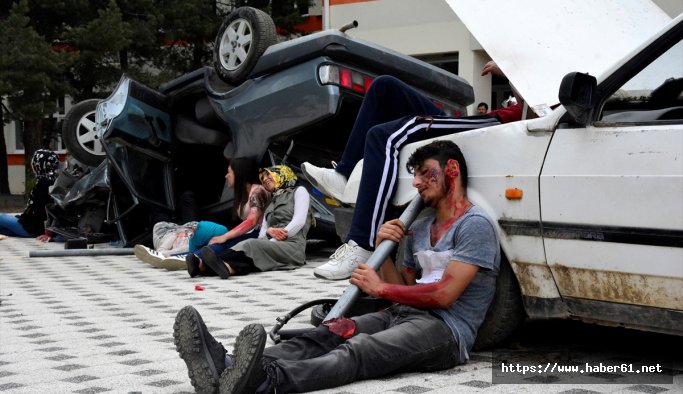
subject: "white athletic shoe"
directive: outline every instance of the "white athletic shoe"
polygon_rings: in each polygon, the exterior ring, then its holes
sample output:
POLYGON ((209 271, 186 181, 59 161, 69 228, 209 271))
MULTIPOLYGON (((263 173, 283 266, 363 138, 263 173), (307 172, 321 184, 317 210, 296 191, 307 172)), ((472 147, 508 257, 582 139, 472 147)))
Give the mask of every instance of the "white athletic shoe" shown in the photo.
POLYGON ((317 277, 330 280, 337 280, 348 279, 359 264, 367 261, 372 254, 372 251, 368 251, 357 245, 354 241, 351 240, 347 243, 343 244, 330 256, 330 260, 326 263, 314 269, 314 275, 317 277))
POLYGON ((302 171, 311 184, 324 194, 337 200, 341 200, 347 183, 347 178, 333 169, 330 169, 317 167, 305 161, 301 166, 302 171))
POLYGON ((160 268, 164 268, 170 271, 183 270, 187 270, 186 259, 186 254, 181 254, 183 255, 170 256, 162 260, 160 264, 160 268))
POLYGON ((144 262, 148 263, 157 268, 162 268, 161 263, 166 257, 161 253, 153 249, 147 247, 139 244, 134 246, 134 253, 137 258, 144 262))

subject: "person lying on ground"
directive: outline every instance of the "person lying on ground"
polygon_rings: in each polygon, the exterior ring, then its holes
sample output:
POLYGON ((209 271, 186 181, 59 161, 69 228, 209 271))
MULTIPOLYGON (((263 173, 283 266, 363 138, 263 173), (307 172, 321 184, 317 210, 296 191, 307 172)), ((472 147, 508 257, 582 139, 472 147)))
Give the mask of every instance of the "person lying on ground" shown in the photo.
MULTIPOLYGON (((211 222, 204 221, 186 224, 175 229, 171 236, 188 237, 181 240, 181 250, 175 247, 170 254, 159 250, 162 237, 158 237, 157 250, 152 249, 142 245, 136 245, 134 249, 135 254, 138 258, 159 268, 176 269, 186 269, 185 257, 191 252, 201 257, 201 248, 208 244, 217 253, 221 253, 243 240, 257 237, 262 220, 265 207, 270 203, 270 193, 260 183, 258 165, 254 159, 248 158, 236 158, 230 161, 225 179, 228 187, 234 189, 233 212, 233 219, 242 219, 241 223, 228 231, 224 226, 211 222)), ((202 262, 198 268, 201 273, 207 270, 205 266, 202 262)), ((160 226, 165 224, 159 223, 155 225, 155 230, 160 226)))
POLYGON ((260 174, 261 181, 266 190, 272 193, 271 202, 265 209, 258 237, 244 240, 224 250, 217 250, 212 245, 202 248, 201 255, 189 254, 186 258, 187 269, 191 277, 201 274, 219 276, 224 280, 233 275, 244 275, 254 272, 295 269, 305 263, 306 237, 313 220, 310 204, 310 195, 304 187, 296 185, 297 177, 289 166, 278 165, 263 169, 260 174), (208 267, 204 272, 200 270, 201 265, 208 267))
POLYGON ((304 334, 265 349, 266 333, 262 325, 250 324, 239 333, 232 355, 211 336, 198 311, 188 305, 178 312, 174 326, 174 342, 197 392, 244 393, 303 392, 332 388, 365 379, 374 379, 405 372, 428 372, 448 369, 467 361, 479 327, 493 298, 501 258, 497 234, 491 219, 467 198, 467 165, 460 149, 451 141, 436 141, 415 150, 407 165, 414 175, 413 185, 427 206, 434 208, 432 212, 414 222, 408 229, 398 218, 385 223, 378 232, 377 240, 405 241, 404 263, 400 272, 389 257, 382 265, 379 274, 364 263, 355 269, 349 282, 369 295, 394 302, 388 309, 351 318, 332 319, 304 334))
MULTIPOLYGON (((319 168, 305 161, 301 166, 304 175, 321 192, 336 199, 341 200, 348 178, 358 162, 363 158, 363 166, 360 184, 353 215, 346 241, 330 257, 329 261, 313 270, 315 276, 330 280, 347 279, 356 267, 374 251, 374 242, 380 225, 385 221, 396 186, 399 151, 406 145, 414 142, 473 129, 492 126, 521 119, 521 100, 514 106, 492 111, 485 115, 466 117, 449 117, 429 99, 394 77, 382 76, 374 80, 365 96, 340 162, 335 169, 319 168)), ((503 75, 494 62, 488 62, 482 71, 482 75, 488 74, 503 75)))

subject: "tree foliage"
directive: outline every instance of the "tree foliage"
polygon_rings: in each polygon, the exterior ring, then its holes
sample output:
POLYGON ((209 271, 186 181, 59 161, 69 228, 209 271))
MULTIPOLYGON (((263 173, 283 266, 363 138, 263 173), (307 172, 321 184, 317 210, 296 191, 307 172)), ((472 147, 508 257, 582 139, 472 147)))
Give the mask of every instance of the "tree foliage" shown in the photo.
MULTIPOLYGON (((26 162, 30 162, 33 152, 47 143, 43 129, 44 118, 49 118, 56 110, 56 98, 68 92, 68 86, 62 79, 63 72, 71 59, 68 54, 56 52, 37 32, 31 25, 28 15, 28 0, 22 0, 13 5, 7 17, 0 20, 0 51, 0 96, 5 96, 11 112, 3 115, 4 121, 19 120, 24 123, 24 145, 26 162)), ((26 170, 27 179, 31 179, 32 171, 26 170)))
POLYGON ((3 0, 0 5, 0 93, 9 111, 2 114, 4 122, 20 120, 24 127, 24 143, 27 159, 37 148, 46 146, 50 135, 43 131, 52 129, 47 123, 56 109, 57 98, 68 94, 76 101, 97 97, 106 97, 123 73, 151 86, 155 86, 193 70, 212 63, 213 42, 217 31, 225 16, 235 7, 250 6, 269 12, 283 32, 295 33, 293 26, 302 22, 301 10, 309 5, 310 0, 106 0, 3 0))

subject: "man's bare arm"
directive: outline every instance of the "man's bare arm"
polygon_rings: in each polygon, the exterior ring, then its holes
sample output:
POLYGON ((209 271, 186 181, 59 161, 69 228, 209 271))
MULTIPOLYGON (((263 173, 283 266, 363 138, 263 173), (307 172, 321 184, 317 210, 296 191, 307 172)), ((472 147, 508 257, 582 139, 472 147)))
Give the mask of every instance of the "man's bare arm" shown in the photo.
POLYGON ((459 261, 453 261, 448 266, 439 282, 421 285, 403 285, 383 282, 373 269, 362 263, 354 272, 351 277, 351 283, 357 286, 363 291, 372 296, 386 299, 390 301, 419 308, 434 308, 445 309, 455 302, 470 283, 478 271, 479 267, 459 261))

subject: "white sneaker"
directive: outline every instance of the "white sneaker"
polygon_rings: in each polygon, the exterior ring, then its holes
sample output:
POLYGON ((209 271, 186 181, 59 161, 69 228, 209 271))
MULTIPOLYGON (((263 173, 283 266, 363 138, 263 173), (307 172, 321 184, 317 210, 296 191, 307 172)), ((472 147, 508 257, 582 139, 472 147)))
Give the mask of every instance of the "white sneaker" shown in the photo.
POLYGON ((162 268, 161 263, 166 257, 161 253, 153 249, 147 247, 139 244, 134 246, 134 253, 137 258, 144 262, 148 263, 157 268, 162 268))
POLYGON ((317 167, 305 161, 301 166, 302 171, 311 184, 324 194, 337 200, 341 200, 347 183, 347 178, 333 169, 330 169, 317 167))
POLYGON ((170 256, 163 259, 160 263, 160 268, 164 268, 170 271, 181 270, 187 270, 186 259, 186 254, 182 254, 180 255, 170 256))
POLYGON ((332 280, 337 280, 348 279, 359 264, 367 261, 373 252, 364 249, 351 240, 347 243, 343 244, 330 256, 330 260, 326 263, 314 269, 314 275, 320 278, 332 280))

